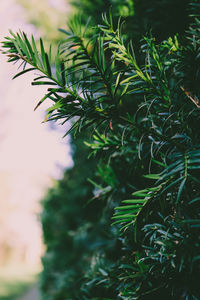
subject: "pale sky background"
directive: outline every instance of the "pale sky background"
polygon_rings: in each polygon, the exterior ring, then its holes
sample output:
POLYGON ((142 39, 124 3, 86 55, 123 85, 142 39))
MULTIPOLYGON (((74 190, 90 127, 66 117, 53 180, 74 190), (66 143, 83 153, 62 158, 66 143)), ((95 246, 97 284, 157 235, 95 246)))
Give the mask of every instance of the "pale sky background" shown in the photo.
MULTIPOLYGON (((31 248, 28 255, 33 257, 35 252, 39 253, 41 245, 41 231, 36 214, 39 210, 39 201, 45 193, 48 187, 52 185, 52 178, 57 179, 61 178, 63 173, 63 169, 72 165, 68 138, 61 139, 66 129, 60 126, 57 130, 50 130, 48 123, 42 124, 44 117, 45 104, 41 105, 35 112, 33 110, 35 106, 44 95, 45 88, 31 86, 31 79, 34 74, 28 73, 14 80, 11 79, 17 72, 17 66, 6 62, 7 58, 0 53, 0 119, 1 123, 0 128, 0 241, 9 237, 8 243, 13 247, 20 243, 28 245, 31 248)), ((26 24, 24 10, 17 4, 15 0, 0 0, 0 41, 8 34, 9 27, 14 31, 21 29, 27 33, 33 33, 37 37, 37 33, 34 27, 26 24)), ((55 5, 55 1, 48 0, 50 5, 55 5)), ((62 0, 58 1, 63 5, 62 0)))

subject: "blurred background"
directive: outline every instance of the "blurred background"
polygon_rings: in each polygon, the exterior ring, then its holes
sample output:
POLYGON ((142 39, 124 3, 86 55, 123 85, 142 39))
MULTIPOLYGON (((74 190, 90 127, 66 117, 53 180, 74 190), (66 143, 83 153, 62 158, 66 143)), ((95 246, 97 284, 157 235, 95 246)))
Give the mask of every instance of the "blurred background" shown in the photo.
MULTIPOLYGON (((33 110, 38 101, 43 97, 44 89, 31 87, 32 74, 12 80, 17 71, 17 67, 7 63, 6 57, 0 53, 0 86, 1 94, 0 117, 1 122, 0 131, 0 299, 6 299, 20 292, 20 283, 23 290, 26 283, 32 282, 35 275, 41 270, 40 258, 44 250, 40 223, 38 217, 41 210, 40 201, 45 194, 48 188, 52 186, 56 180, 62 178, 64 169, 72 165, 72 160, 70 154, 69 138, 61 139, 67 129, 50 124, 42 124, 45 111, 45 105, 35 112, 33 110)), ((0 0, 0 40, 9 34, 9 28, 16 32, 20 29, 36 37, 41 36, 47 44, 56 42, 59 38, 59 34, 57 28, 65 26, 70 7, 64 0, 28 0, 0 0)))

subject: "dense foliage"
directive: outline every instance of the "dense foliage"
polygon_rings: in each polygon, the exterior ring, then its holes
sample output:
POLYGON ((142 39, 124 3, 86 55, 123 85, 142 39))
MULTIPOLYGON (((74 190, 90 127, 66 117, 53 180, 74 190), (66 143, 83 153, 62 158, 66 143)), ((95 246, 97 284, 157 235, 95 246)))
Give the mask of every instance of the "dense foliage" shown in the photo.
MULTIPOLYGON (((54 103, 48 110, 45 120, 65 121, 72 120, 72 126, 70 131, 86 140, 86 144, 91 149, 90 160, 86 163, 86 149, 79 144, 79 139, 74 141, 77 148, 74 152, 75 165, 73 169, 66 171, 64 178, 55 188, 50 191, 43 203, 44 209, 42 220, 47 251, 44 260, 43 287, 44 299, 54 300, 75 299, 200 299, 200 288, 198 281, 200 274, 200 220, 199 216, 200 186, 200 147, 198 125, 200 117, 200 38, 199 1, 150 1, 135 1, 131 15, 124 18, 133 26, 128 26, 116 18, 120 11, 114 13, 114 19, 109 13, 103 16, 103 21, 96 27, 87 23, 85 27, 79 18, 75 18, 71 21, 68 31, 62 30, 66 38, 60 43, 55 60, 55 66, 52 67, 51 51, 45 52, 42 40, 40 42, 40 55, 33 37, 31 42, 24 33, 12 34, 2 45, 11 62, 21 61, 24 69, 14 77, 32 70, 39 70, 42 74, 34 79, 32 85, 48 85, 48 91, 36 108, 49 97, 54 103), (179 5, 178 16, 173 12, 175 3, 179 5), (146 35, 143 39, 141 34, 151 29, 146 35), (158 11, 165 13, 159 17, 158 11), (131 32, 136 27, 137 32, 131 32)), ((97 13, 101 10, 100 1, 94 1, 97 13)), ((81 3, 90 12, 89 0, 81 3)), ((126 1, 127 5, 131 5, 132 1, 126 1)))

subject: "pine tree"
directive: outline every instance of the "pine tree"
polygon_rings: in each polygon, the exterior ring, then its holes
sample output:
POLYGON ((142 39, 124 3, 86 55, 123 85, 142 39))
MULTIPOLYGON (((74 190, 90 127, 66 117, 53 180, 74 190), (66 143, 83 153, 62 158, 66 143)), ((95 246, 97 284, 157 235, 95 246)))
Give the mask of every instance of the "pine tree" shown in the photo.
MULTIPOLYGON (((3 44, 5 54, 9 55, 9 61, 22 61, 24 69, 16 77, 33 70, 39 70, 42 74, 34 79, 33 85, 48 85, 47 93, 37 106, 48 98, 54 102, 48 110, 46 120, 73 120, 70 131, 79 134, 87 129, 94 139, 85 143, 91 148, 91 156, 97 157, 98 163, 94 185, 95 201, 101 201, 100 218, 92 224, 98 225, 108 233, 110 241, 110 248, 105 244, 95 248, 86 268, 83 263, 82 268, 85 272, 80 283, 80 294, 75 296, 59 294, 62 290, 59 284, 52 284, 57 294, 50 293, 47 299, 70 299, 134 299, 199 299, 200 291, 197 277, 200 273, 199 254, 200 241, 199 236, 200 221, 199 200, 200 189, 199 172, 200 155, 199 134, 197 126, 200 115, 200 90, 199 86, 200 62, 200 37, 199 2, 194 0, 187 8, 183 0, 184 14, 188 10, 185 26, 186 32, 173 28, 170 38, 166 29, 157 39, 157 23, 152 23, 153 30, 137 44, 136 50, 120 19, 117 26, 111 15, 103 15, 103 22, 94 29, 88 23, 84 29, 78 17, 71 22, 69 31, 62 30, 67 38, 59 45, 55 62, 55 75, 52 68, 50 51, 45 50, 41 39, 39 52, 33 37, 31 42, 24 33, 12 34, 3 44), (113 222, 112 229, 107 229, 112 217, 113 222)), ((69 273, 64 279, 64 288, 71 282, 69 273)), ((158 1, 152 1, 152 11, 157 12, 158 1)), ((162 4, 171 3, 163 0, 162 4)))

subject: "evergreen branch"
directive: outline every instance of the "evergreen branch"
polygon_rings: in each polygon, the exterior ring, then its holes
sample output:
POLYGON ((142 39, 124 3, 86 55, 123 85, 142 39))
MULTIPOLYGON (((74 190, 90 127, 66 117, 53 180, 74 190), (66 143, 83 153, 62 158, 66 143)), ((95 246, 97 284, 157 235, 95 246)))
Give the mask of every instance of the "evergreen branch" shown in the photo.
MULTIPOLYGON (((9 57, 9 61, 16 61, 22 60, 23 62, 28 64, 33 67, 27 70, 24 70, 15 75, 14 78, 22 75, 26 72, 36 69, 46 76, 43 78, 48 78, 53 83, 63 89, 63 91, 73 97, 74 100, 78 100, 84 103, 85 99, 81 97, 78 93, 73 90, 66 87, 64 77, 62 77, 62 81, 52 75, 51 66, 51 61, 48 54, 45 52, 42 39, 40 39, 41 55, 39 55, 34 38, 32 37, 32 47, 25 33, 15 35, 11 30, 10 32, 12 36, 6 39, 9 41, 4 41, 2 48, 7 49, 2 52, 9 57)), ((62 60, 57 58, 57 64, 56 69, 60 69, 62 75, 64 74, 63 69, 63 64, 62 60)), ((42 82, 39 84, 52 84, 49 82, 42 82)), ((35 84, 37 83, 32 83, 35 84)))

